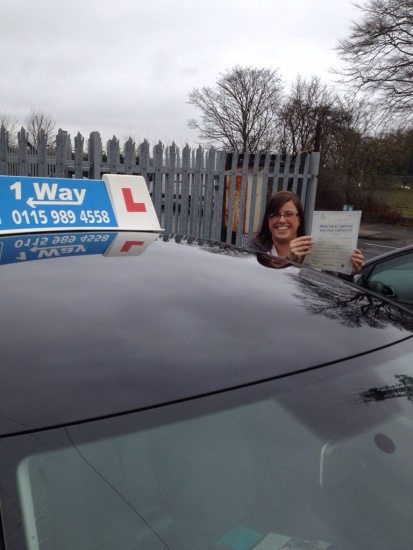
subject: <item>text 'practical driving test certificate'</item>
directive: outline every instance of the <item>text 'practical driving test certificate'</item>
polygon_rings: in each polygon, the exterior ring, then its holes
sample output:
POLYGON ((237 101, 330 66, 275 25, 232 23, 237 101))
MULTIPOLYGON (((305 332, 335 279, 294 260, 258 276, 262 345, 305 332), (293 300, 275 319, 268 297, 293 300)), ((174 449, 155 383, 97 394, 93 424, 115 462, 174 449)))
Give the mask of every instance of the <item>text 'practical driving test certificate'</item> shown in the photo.
POLYGON ((341 212, 333 211, 314 211, 311 234, 314 241, 311 254, 307 255, 304 260, 304 265, 319 269, 338 272, 347 274, 351 274, 352 264, 351 257, 357 245, 361 216, 361 211, 345 211, 341 212))

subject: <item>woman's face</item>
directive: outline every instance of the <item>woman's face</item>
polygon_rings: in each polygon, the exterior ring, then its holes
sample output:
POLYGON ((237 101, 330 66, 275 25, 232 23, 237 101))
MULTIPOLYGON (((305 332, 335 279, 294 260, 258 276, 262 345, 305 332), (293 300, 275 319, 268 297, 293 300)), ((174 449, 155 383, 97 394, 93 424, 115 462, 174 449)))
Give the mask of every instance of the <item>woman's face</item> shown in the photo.
MULTIPOLYGON (((274 243, 288 243, 297 237, 297 233, 300 222, 299 216, 295 216, 288 218, 282 216, 278 218, 276 216, 268 218, 269 227, 272 237, 274 243)), ((297 214, 298 212, 296 207, 292 201, 288 201, 281 206, 278 214, 284 214, 292 212, 292 213, 297 214)))

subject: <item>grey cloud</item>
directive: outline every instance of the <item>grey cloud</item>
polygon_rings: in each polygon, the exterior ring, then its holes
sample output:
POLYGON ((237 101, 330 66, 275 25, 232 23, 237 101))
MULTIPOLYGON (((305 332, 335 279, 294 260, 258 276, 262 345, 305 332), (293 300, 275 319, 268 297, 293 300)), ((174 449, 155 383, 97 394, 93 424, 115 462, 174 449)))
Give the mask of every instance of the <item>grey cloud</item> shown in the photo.
POLYGON ((68 130, 73 136, 79 131, 86 136, 93 130, 100 131, 105 140, 115 134, 119 137, 130 129, 134 135, 159 139, 196 141, 196 132, 187 128, 186 120, 199 114, 187 103, 187 94, 194 88, 213 85, 219 73, 236 64, 278 68, 287 82, 299 73, 308 76, 313 73, 329 79, 326 69, 335 59, 333 51, 337 38, 345 35, 348 23, 354 12, 348 0, 290 0, 288 6, 282 0, 260 0, 256 5, 246 0, 209 0, 208 4, 186 0, 154 0, 147 2, 132 0, 38 0, 32 3, 25 0, 2 0, 0 27, 0 65, 3 71, 0 86, 0 109, 18 117, 21 123, 30 108, 39 107, 48 111, 56 120, 57 126, 68 130))

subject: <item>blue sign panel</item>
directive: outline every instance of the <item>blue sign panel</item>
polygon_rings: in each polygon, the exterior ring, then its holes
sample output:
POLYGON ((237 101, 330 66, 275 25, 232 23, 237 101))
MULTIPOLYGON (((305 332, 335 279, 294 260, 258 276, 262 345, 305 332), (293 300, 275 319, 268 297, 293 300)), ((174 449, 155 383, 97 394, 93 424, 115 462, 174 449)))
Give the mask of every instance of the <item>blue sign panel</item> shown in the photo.
POLYGON ((98 180, 90 180, 62 179, 4 176, 0 176, 0 231, 11 230, 57 228, 102 228, 109 227, 117 229, 118 225, 104 181, 98 180))
POLYGON ((0 265, 14 263, 23 263, 27 261, 70 256, 81 256, 93 254, 103 254, 119 233, 115 232, 88 232, 86 233, 65 233, 47 234, 43 233, 20 236, 4 237, 0 239, 0 265))

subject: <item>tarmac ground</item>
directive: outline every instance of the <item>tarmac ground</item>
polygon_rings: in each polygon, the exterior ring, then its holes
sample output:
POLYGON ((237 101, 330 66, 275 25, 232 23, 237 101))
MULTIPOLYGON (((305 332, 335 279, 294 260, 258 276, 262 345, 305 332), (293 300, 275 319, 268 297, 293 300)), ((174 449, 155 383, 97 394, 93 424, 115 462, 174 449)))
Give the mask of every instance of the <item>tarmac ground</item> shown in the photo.
POLYGON ((363 253, 366 259, 368 259, 392 250, 413 244, 413 227, 376 223, 365 223, 361 222, 358 241, 358 247, 363 253))

